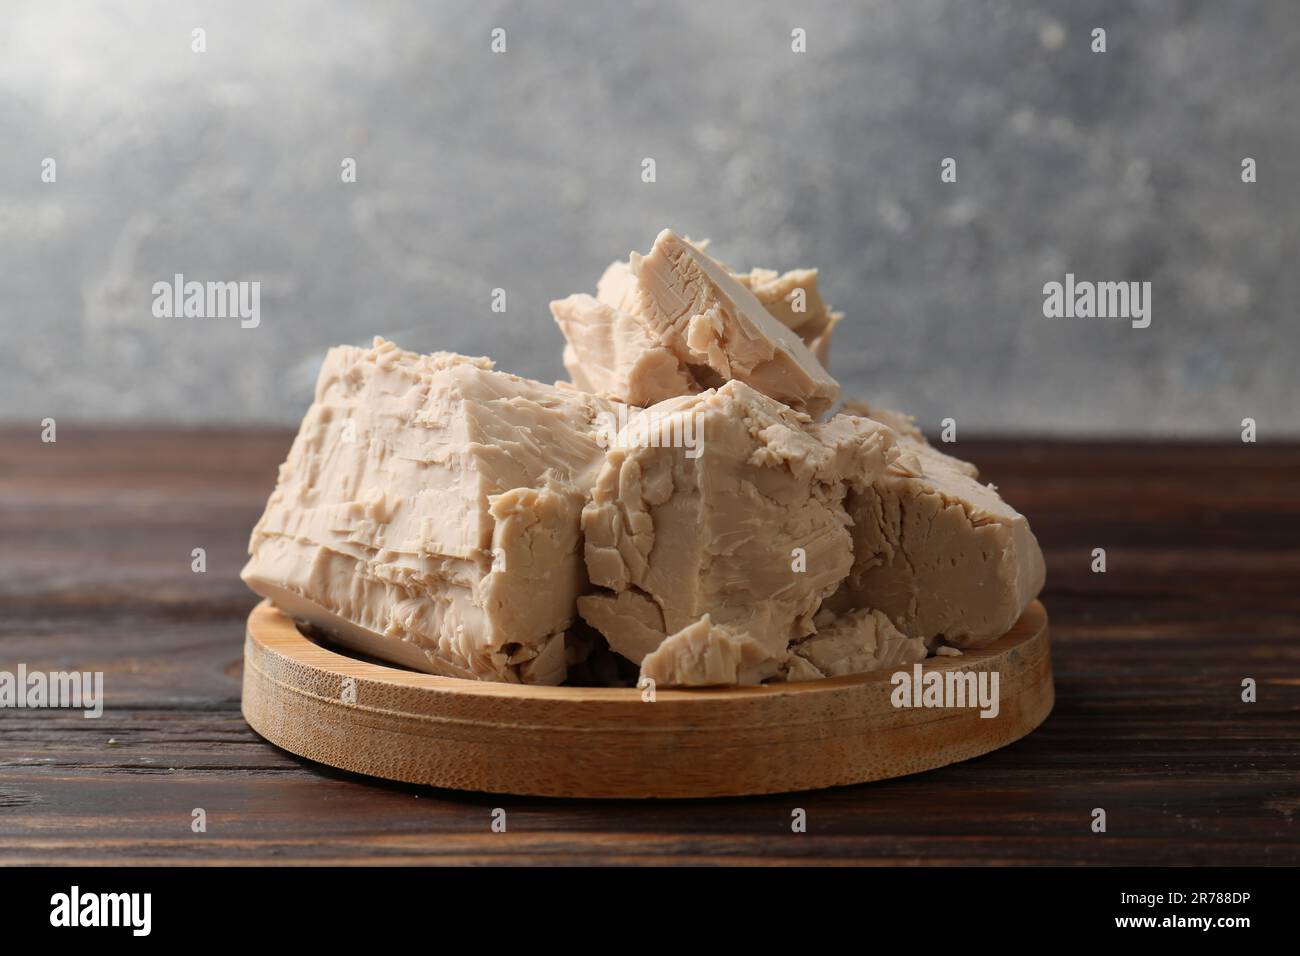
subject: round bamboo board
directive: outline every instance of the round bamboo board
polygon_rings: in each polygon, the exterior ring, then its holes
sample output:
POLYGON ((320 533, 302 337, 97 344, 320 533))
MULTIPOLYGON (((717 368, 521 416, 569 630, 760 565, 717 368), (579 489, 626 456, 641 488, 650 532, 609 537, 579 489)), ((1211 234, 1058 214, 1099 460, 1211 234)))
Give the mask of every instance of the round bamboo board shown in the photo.
POLYGON ((290 752, 334 767, 388 779, 464 790, 570 797, 696 797, 788 792, 871 781, 924 771, 982 755, 1023 737, 1046 719, 1054 700, 1046 611, 1036 600, 1007 634, 984 649, 923 661, 922 672, 997 672, 999 687, 997 715, 982 718, 978 707, 895 707, 891 675, 911 664, 870 674, 770 686, 657 691, 651 703, 636 689, 543 687, 470 681, 408 671, 346 656, 302 635, 291 620, 267 601, 249 615, 245 648, 242 709, 247 722, 266 739, 290 752))

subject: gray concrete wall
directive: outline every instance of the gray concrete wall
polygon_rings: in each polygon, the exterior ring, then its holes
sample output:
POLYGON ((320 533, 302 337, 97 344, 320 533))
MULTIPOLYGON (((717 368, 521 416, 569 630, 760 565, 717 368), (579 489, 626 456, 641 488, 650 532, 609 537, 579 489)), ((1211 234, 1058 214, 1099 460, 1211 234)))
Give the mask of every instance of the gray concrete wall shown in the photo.
POLYGON ((932 430, 947 415, 974 432, 1236 436, 1243 416, 1258 419, 1261 438, 1300 434, 1295 385, 1300 319, 1300 4, 1289 2, 1022 3, 945 0, 801 4, 774 2, 493 3, 85 2, 9 0, 0 15, 0 419, 295 423, 306 406, 317 361, 327 346, 383 334, 410 348, 491 354, 504 369, 547 380, 560 376, 560 337, 545 308, 549 299, 591 287, 607 261, 648 245, 662 225, 709 238, 732 265, 820 266, 828 299, 847 313, 831 363, 850 393, 907 408, 932 430), (1042 285, 1069 271, 1082 279, 1151 281, 1152 325, 1140 330, 1123 321, 1044 318, 1042 285), (179 272, 190 279, 261 282, 260 326, 244 330, 235 319, 155 318, 152 285, 179 272), (957 159, 957 183, 939 182, 942 158, 957 159), (357 159, 358 182, 341 183, 342 158, 357 159), (507 312, 490 311, 492 288, 507 289, 507 312), (1257 160, 1258 183, 1242 183, 1240 162, 1257 160), (506 29, 506 53, 490 52, 489 32, 506 29), (807 53, 790 51, 794 27, 807 30, 807 53), (1090 51, 1095 26, 1107 29, 1107 52, 1090 51), (641 182, 642 158, 655 158, 657 182, 641 182), (206 53, 191 51, 193 27, 206 29, 206 53), (41 182, 43 158, 55 158, 57 181, 41 182))

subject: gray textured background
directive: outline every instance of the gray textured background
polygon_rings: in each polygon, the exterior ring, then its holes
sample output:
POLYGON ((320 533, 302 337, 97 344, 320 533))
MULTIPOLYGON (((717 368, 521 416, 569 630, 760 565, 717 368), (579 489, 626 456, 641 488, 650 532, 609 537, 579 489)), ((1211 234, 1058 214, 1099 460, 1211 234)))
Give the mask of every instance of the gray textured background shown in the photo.
POLYGON ((712 240, 731 265, 820 266, 828 300, 847 313, 831 363, 850 393, 907 408, 930 430, 947 414, 973 432, 1236 436, 1243 416, 1258 418, 1261 438, 1300 434, 1295 382, 1300 340, 1300 2, 996 3, 925 0, 838 4, 724 2, 548 3, 72 3, 6 2, 0 16, 0 420, 297 421, 307 403, 316 364, 326 346, 386 334, 407 348, 491 354, 503 369, 551 381, 562 374, 559 337, 545 303, 574 290, 590 290, 607 261, 648 246, 662 225, 712 240), (1041 285, 1070 271, 1095 280, 1149 279, 1154 285, 1153 325, 1043 318, 1041 285), (151 284, 178 271, 197 280, 260 280, 263 324, 244 331, 234 319, 154 319, 151 284), (938 182, 942 157, 958 159, 958 184, 938 182), (1091 27, 1108 28, 1108 53, 1089 52, 1091 27), (507 29, 508 53, 489 53, 489 30, 507 29), (359 183, 339 182, 343 156, 357 158, 359 183), (1242 156, 1259 161, 1259 183, 1240 182, 1242 156), (490 312, 490 289, 507 288, 508 312, 490 312), (808 53, 790 52, 790 29, 807 29, 808 53), (58 183, 40 183, 40 161, 57 159, 58 183), (208 53, 190 52, 190 30, 207 29, 208 53), (641 183, 640 160, 655 157, 659 181, 641 183))

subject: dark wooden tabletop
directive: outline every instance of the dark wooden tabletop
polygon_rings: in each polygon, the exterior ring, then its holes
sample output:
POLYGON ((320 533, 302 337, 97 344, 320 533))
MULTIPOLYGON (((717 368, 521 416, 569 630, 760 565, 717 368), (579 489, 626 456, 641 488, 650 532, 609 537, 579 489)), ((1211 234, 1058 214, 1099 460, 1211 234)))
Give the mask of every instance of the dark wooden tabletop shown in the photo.
POLYGON ((1029 517, 1046 553, 1057 692, 1056 709, 1041 729, 1001 752, 909 778, 807 794, 685 802, 598 802, 469 794, 380 782, 321 767, 276 749, 247 728, 238 710, 244 618, 256 601, 238 579, 247 539, 292 436, 284 431, 90 429, 60 424, 56 444, 43 444, 37 428, 0 430, 0 669, 104 671, 106 707, 99 720, 59 710, 0 709, 0 863, 415 863, 763 862, 1233 864, 1300 864, 1300 447, 1262 444, 1176 445, 963 442, 957 449, 1029 517), (807 833, 791 833, 791 810, 807 810, 807 833), (508 832, 492 832, 492 810, 507 809, 508 832), (1106 549, 1107 571, 1092 573, 1092 549, 1106 549), (1258 702, 1242 702, 1244 678, 1258 682, 1258 702), (206 573, 192 571, 192 549, 206 549, 206 573), (1090 827, 1097 807, 1108 813, 1105 834, 1090 827), (206 833, 191 830, 196 807, 206 811, 206 833))

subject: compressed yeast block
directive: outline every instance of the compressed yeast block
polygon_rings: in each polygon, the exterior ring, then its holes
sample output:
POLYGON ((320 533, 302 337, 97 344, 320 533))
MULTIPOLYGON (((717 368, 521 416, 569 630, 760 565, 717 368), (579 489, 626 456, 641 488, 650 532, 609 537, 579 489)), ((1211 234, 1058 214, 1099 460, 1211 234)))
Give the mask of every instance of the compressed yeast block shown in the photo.
POLYGON ((818 287, 818 270, 809 268, 802 268, 780 273, 771 269, 756 268, 747 273, 734 274, 736 279, 753 293, 771 315, 796 334, 825 368, 829 368, 829 350, 834 329, 843 318, 843 314, 832 310, 821 297, 818 287))
POLYGON ((876 610, 861 608, 838 615, 823 609, 814 620, 817 632, 791 646, 793 660, 787 671, 787 680, 806 680, 868 672, 922 660, 928 655, 928 649, 923 639, 905 635, 895 627, 886 615, 876 610))
POLYGON ((576 596, 587 587, 580 531, 581 509, 605 456, 598 439, 600 420, 614 408, 596 397, 495 371, 489 361, 445 353, 418 356, 377 338, 373 348, 331 348, 320 371, 314 402, 308 410, 262 517, 253 530, 243 579, 253 590, 355 649, 426 672, 482 680, 555 684, 565 677, 565 629, 574 621, 576 596))
POLYGON ((552 304, 552 312, 566 337, 565 364, 575 383, 612 399, 642 406, 677 395, 697 393, 735 379, 795 409, 819 418, 838 400, 839 387, 800 337, 771 315, 746 284, 692 243, 665 229, 645 256, 633 254, 629 263, 612 265, 599 282, 596 296, 572 296, 552 304))
POLYGON ((848 516, 842 504, 849 486, 867 487, 899 454, 891 429, 869 419, 843 416, 819 424, 735 380, 717 389, 660 403, 634 417, 613 440, 582 517, 587 570, 592 584, 602 589, 578 599, 579 614, 605 636, 613 650, 639 664, 667 638, 710 615, 702 634, 721 628, 746 640, 746 678, 751 681, 780 676, 790 642, 813 632, 813 616, 849 573, 853 558, 848 516))
MULTIPOLYGON (((819 270, 812 268, 800 268, 782 272, 765 268, 755 268, 746 273, 738 273, 719 263, 735 281, 750 291, 770 315, 797 335, 825 368, 829 368, 829 349, 834 329, 843 318, 843 314, 830 308, 821 296, 818 284, 819 270)), ((617 310, 627 312, 635 309, 637 280, 628 261, 615 261, 608 266, 597 285, 596 299, 617 310)), ((700 251, 707 254, 708 242, 687 241, 700 251)))
POLYGON ((672 397, 699 392, 699 387, 673 352, 655 339, 641 319, 586 294, 576 294, 551 303, 551 312, 566 338, 564 362, 573 384, 579 389, 636 406, 649 406, 672 397))
POLYGON ((845 503, 852 520, 854 562, 847 580, 827 606, 839 612, 866 607, 883 612, 902 633, 932 641, 939 637, 955 647, 978 647, 1006 634, 1044 585, 1045 569, 1042 553, 1026 519, 1002 499, 993 487, 979 482, 975 466, 932 448, 905 415, 852 402, 845 407, 892 425, 900 434, 901 455, 869 487, 850 490, 845 503))

